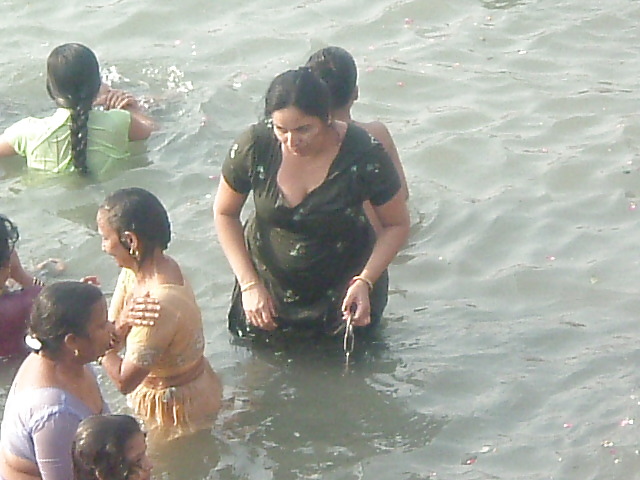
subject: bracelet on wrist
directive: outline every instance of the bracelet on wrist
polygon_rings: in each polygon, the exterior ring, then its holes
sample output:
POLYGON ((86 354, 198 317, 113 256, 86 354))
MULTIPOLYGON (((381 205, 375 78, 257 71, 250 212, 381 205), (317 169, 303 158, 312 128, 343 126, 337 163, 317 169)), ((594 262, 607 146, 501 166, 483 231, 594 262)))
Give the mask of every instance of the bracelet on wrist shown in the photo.
POLYGON ((257 281, 252 281, 240 286, 240 291, 243 293, 251 289, 256 287, 260 283, 257 281))
POLYGON ((371 292, 372 291, 374 286, 372 282, 370 280, 365 277, 360 275, 357 275, 352 278, 352 282, 350 283, 355 283, 356 281, 360 281, 364 282, 367 286, 369 291, 371 292))

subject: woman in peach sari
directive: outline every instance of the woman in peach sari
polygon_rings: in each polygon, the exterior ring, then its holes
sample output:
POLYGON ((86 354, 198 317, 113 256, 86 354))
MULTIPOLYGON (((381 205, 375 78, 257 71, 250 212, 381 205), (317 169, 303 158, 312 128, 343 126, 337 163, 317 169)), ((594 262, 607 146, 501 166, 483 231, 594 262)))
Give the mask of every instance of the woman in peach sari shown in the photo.
POLYGON ((164 253, 170 240, 171 230, 166 210, 154 195, 140 188, 129 188, 116 191, 107 197, 97 214, 98 229, 102 237, 102 249, 114 258, 122 268, 110 307, 109 318, 122 330, 121 316, 131 298, 146 296, 157 298, 160 306, 158 318, 150 325, 135 324, 125 332, 126 353, 121 357, 117 347, 107 351, 101 362, 107 374, 121 392, 127 394, 129 403, 136 414, 143 420, 150 435, 160 434, 161 439, 173 439, 202 429, 211 428, 221 406, 221 383, 204 355, 204 337, 200 310, 192 290, 176 261, 164 253))

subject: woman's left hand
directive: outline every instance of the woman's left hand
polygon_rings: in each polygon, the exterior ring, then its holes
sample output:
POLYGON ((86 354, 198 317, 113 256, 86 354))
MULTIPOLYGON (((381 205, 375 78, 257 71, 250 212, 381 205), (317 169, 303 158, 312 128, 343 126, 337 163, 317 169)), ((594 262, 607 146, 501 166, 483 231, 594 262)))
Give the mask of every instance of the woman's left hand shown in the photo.
POLYGON ((122 348, 129 332, 133 326, 140 326, 151 327, 155 325, 155 321, 159 318, 160 310, 159 300, 148 293, 143 296, 135 297, 131 298, 127 303, 126 310, 121 313, 119 317, 114 323, 113 332, 111 342, 111 349, 118 350, 122 348))
POLYGON ((101 105, 106 110, 119 109, 123 109, 127 110, 131 108, 136 109, 140 107, 134 96, 122 90, 114 89, 108 87, 103 89, 94 103, 94 105, 101 105))
POLYGON ((352 281, 348 288, 343 301, 342 306, 343 319, 346 321, 349 315, 352 315, 352 321, 354 326, 366 326, 371 322, 370 313, 369 287, 364 281, 352 281))

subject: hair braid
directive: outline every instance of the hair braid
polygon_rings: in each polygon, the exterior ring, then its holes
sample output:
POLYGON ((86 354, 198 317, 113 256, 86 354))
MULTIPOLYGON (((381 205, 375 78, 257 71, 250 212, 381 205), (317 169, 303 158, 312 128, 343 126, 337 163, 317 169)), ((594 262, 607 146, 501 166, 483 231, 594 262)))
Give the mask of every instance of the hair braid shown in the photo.
POLYGON ((74 168, 82 174, 88 174, 87 159, 88 131, 88 125, 89 113, 91 109, 91 105, 80 103, 71 111, 71 135, 72 157, 74 168))
POLYGON ((81 174, 88 174, 87 161, 88 121, 92 103, 98 94, 101 84, 101 80, 98 61, 93 52, 85 46, 77 43, 71 43, 58 46, 52 51, 47 60, 47 76, 46 85, 48 93, 58 106, 71 111, 71 156, 74 168, 81 174))

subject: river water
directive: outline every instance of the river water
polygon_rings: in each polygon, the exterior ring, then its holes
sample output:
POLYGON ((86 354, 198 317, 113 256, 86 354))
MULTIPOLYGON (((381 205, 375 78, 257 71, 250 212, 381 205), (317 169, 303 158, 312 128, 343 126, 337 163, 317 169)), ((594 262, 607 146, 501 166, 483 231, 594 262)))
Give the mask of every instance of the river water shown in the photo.
MULTIPOLYGON (((640 71, 640 2, 633 0, 293 0, 183 0, 175 3, 144 0, 37 1, 0 1, 0 129, 27 115, 45 115, 53 109, 44 89, 44 61, 56 44, 79 40, 97 52, 106 80, 143 98, 161 125, 139 163, 92 184, 71 177, 45 178, 25 171, 18 158, 0 163, 0 210, 18 223, 21 230, 20 254, 29 268, 53 256, 67 261, 63 279, 98 274, 107 293, 114 287, 117 269, 101 251, 94 219, 98 203, 114 188, 137 185, 157 193, 169 210, 175 234, 169 253, 178 259, 193 283, 205 320, 208 357, 223 379, 227 406, 215 430, 154 449, 155 476, 170 479, 517 479, 640 479, 638 349, 640 170, 640 101, 636 92, 640 71), (394 135, 408 177, 412 221, 411 238, 391 268, 391 294, 383 330, 369 345, 359 344, 347 372, 339 345, 303 345, 276 350, 252 349, 232 342, 224 324, 233 278, 213 231, 211 206, 224 156, 234 137, 258 118, 265 89, 273 75, 303 63, 311 52, 332 43, 352 51, 360 68, 360 99, 355 109, 356 119, 382 119, 394 135)), ((5 396, 17 363, 5 361, 0 372, 1 399, 5 396)), ((101 379, 114 411, 127 411, 123 398, 101 379)))

